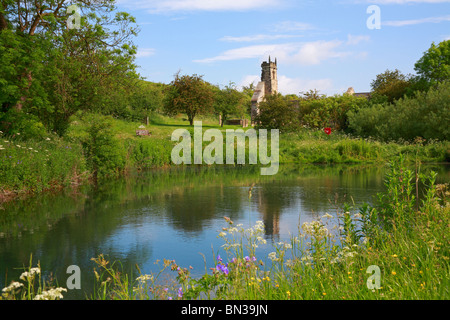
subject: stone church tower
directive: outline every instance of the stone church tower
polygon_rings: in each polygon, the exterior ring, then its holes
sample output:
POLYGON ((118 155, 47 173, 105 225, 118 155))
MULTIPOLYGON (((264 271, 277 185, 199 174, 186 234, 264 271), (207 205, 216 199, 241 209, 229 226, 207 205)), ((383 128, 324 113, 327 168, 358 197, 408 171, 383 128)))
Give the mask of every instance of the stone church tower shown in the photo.
POLYGON ((269 62, 264 61, 261 65, 262 72, 261 73, 261 81, 257 85, 254 91, 251 101, 251 121, 253 126, 255 123, 255 118, 259 113, 259 108, 258 106, 261 101, 263 101, 265 95, 277 94, 278 90, 277 69, 277 61, 275 58, 275 62, 272 62, 269 55, 269 62))
POLYGON ((264 61, 261 65, 262 71, 261 77, 261 81, 264 82, 265 88, 265 93, 268 94, 277 93, 278 89, 277 72, 277 61, 275 58, 275 62, 271 62, 270 56, 269 55, 269 60, 268 62, 264 61))

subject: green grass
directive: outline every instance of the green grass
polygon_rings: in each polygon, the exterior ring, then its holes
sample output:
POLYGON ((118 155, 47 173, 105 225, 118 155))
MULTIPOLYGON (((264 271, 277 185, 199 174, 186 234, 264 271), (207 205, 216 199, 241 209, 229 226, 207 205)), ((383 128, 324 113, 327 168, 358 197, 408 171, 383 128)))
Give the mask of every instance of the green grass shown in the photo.
MULTIPOLYGON (((33 193, 88 181, 93 176, 102 178, 121 174, 129 170, 171 166, 171 150, 176 143, 171 141, 171 134, 176 129, 185 128, 192 132, 193 128, 189 124, 185 116, 180 115, 172 119, 156 113, 150 117, 150 123, 146 128, 152 135, 137 137, 135 131, 144 124, 102 116, 86 114, 73 117, 69 130, 63 138, 49 136, 50 141, 43 138, 21 140, 19 134, 14 137, 0 136, 0 190, 2 195, 24 193, 33 193), (96 132, 91 131, 95 123, 97 127, 96 132)), ((395 142, 383 143, 377 141, 352 137, 340 132, 334 132, 327 136, 322 130, 300 128, 297 133, 280 133, 280 163, 384 163, 399 155, 405 155, 407 160, 413 162, 417 160, 424 162, 444 162, 450 160, 450 141, 441 142, 436 141, 409 143, 399 143, 395 142)), ((240 129, 239 126, 219 126, 216 118, 205 116, 195 120, 202 121, 203 131, 214 128, 220 130, 225 134, 225 129, 240 129)), ((203 148, 209 143, 203 141, 203 148)), ((246 153, 248 157, 248 142, 246 153)))

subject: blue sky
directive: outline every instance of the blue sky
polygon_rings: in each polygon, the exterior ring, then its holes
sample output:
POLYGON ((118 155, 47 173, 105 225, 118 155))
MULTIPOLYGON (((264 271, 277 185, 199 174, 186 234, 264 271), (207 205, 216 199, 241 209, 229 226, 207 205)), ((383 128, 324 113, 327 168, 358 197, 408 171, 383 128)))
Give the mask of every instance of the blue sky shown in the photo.
POLYGON ((167 83, 173 80, 173 75, 180 70, 182 74, 200 74, 210 83, 223 86, 231 81, 240 86, 259 81, 260 73, 260 64, 271 56, 272 60, 276 57, 278 62, 279 91, 284 94, 305 92, 311 89, 317 89, 328 95, 344 93, 350 85, 358 92, 370 91, 370 82, 378 75, 388 69, 398 69, 405 74, 414 73, 414 64, 430 46, 433 41, 437 43, 450 38, 450 0, 342 0, 338 1, 248 0, 229 1, 223 0, 117 0, 118 8, 128 12, 136 17, 141 30, 134 43, 139 47, 136 62, 140 66, 139 71, 149 81, 167 83), (377 5, 380 10, 381 24, 380 29, 368 29, 367 22, 374 12, 366 12, 370 5, 377 5))

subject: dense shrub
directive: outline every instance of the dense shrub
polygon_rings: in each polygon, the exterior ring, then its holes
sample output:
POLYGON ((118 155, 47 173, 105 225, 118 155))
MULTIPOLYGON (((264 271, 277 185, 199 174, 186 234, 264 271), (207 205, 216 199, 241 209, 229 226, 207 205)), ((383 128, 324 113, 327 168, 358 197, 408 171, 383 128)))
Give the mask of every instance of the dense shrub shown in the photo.
POLYGON ((113 135, 112 128, 111 119, 108 117, 97 115, 90 115, 88 120, 89 126, 86 131, 86 134, 82 140, 83 149, 86 157, 88 167, 93 174, 94 178, 116 175, 125 168, 126 160, 126 150, 117 138, 113 135))
POLYGON ((450 140, 450 130, 448 124, 450 121, 450 83, 446 82, 441 84, 435 88, 431 88, 428 92, 417 92, 414 97, 405 97, 392 104, 374 105, 371 107, 363 109, 358 112, 352 111, 348 112, 349 122, 349 126, 355 134, 364 137, 373 137, 384 141, 393 140, 401 140, 412 141, 419 137, 427 140, 431 139, 446 140, 450 140))
POLYGON ((284 132, 291 132, 297 130, 299 126, 298 115, 298 111, 293 102, 284 97, 280 94, 267 96, 259 105, 260 112, 255 121, 259 122, 261 128, 270 129, 278 129, 284 132))
POLYGON ((367 105, 367 99, 346 94, 342 95, 338 95, 317 99, 313 99, 301 100, 299 104, 299 115, 301 124, 311 128, 319 128, 330 127, 336 130, 345 130, 348 126, 348 121, 347 114, 350 110, 356 112, 367 105))
POLYGON ((22 140, 33 139, 42 139, 48 135, 47 130, 37 117, 31 114, 20 112, 14 109, 10 109, 8 112, 0 113, 0 131, 7 133, 11 136, 14 136, 22 140))

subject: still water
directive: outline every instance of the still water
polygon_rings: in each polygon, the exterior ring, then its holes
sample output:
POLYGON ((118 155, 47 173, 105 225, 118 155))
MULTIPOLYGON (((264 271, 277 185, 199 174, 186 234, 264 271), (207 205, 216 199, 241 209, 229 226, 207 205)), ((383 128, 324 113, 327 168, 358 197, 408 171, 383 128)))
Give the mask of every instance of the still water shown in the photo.
MULTIPOLYGON (((82 299, 91 294, 94 281, 94 263, 90 259, 104 253, 110 262, 119 260, 125 270, 132 270, 137 264, 143 273, 158 272, 155 260, 174 259, 182 267, 194 267, 191 274, 201 276, 205 271, 204 254, 207 268, 214 267, 213 254, 223 254, 222 241, 217 234, 227 225, 223 217, 228 216, 237 224, 242 223, 245 228, 252 227, 258 219, 264 221, 266 245, 258 249, 258 259, 267 260, 267 252, 274 251, 272 244, 289 238, 290 234, 297 235, 298 225, 327 213, 334 215, 345 202, 359 204, 372 202, 376 193, 383 190, 386 167, 337 165, 333 166, 299 166, 281 165, 278 174, 271 176, 261 176, 259 168, 252 166, 231 168, 227 167, 185 167, 132 173, 126 177, 108 181, 97 187, 89 186, 55 195, 43 195, 0 205, 0 288, 4 287, 21 274, 24 266, 29 266, 31 254, 34 266, 39 260, 44 276, 49 277, 51 273, 62 287, 66 287, 67 267, 75 264, 81 268, 81 290, 69 290, 65 297, 71 299, 82 299), (248 191, 253 184, 251 198, 248 191)), ((438 171, 438 182, 450 182, 450 167, 446 165, 428 165, 422 169, 438 171)))

